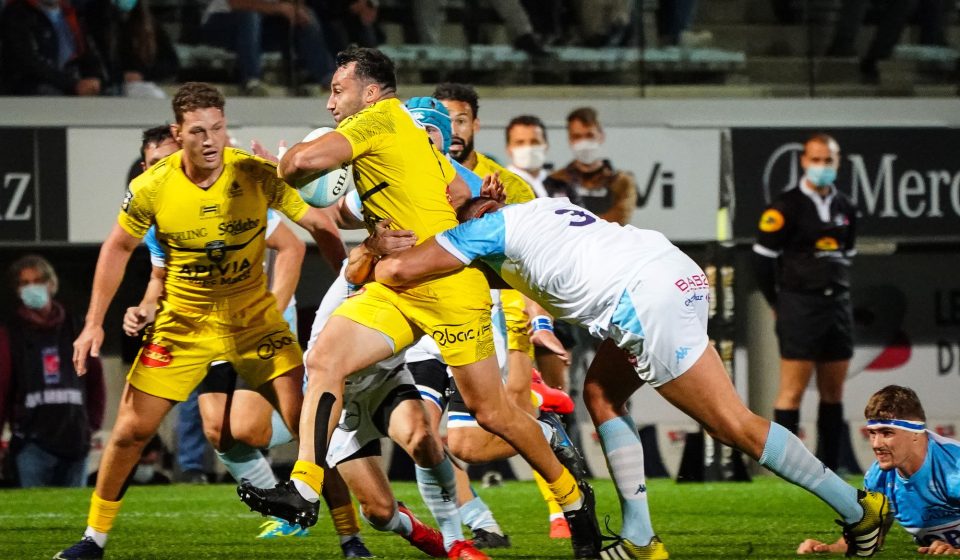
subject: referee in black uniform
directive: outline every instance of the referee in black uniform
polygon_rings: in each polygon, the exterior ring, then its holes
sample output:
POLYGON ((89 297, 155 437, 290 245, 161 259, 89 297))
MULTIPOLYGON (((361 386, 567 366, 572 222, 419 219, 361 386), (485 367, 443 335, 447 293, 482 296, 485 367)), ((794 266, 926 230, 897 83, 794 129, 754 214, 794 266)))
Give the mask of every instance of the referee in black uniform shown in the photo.
POLYGON ((815 134, 805 142, 801 163, 804 173, 797 186, 780 194, 760 217, 758 240, 754 247, 759 288, 776 313, 776 326, 781 358, 779 392, 775 403, 774 420, 797 434, 799 426, 799 410, 803 394, 815 369, 820 400, 817 430, 819 434, 817 456, 831 469, 838 468, 841 440, 845 429, 842 404, 843 387, 853 349, 852 331, 853 321, 849 285, 850 259, 855 253, 856 208, 847 196, 833 186, 839 164, 839 144, 827 134, 815 134))

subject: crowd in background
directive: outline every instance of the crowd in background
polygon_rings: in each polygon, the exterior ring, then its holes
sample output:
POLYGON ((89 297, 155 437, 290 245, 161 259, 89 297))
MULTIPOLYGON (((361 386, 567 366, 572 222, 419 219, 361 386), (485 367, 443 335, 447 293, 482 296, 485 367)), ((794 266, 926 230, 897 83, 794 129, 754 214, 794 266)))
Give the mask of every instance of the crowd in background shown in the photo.
MULTIPOLYGON (((502 23, 511 47, 542 63, 556 56, 551 48, 567 46, 598 48, 647 46, 698 48, 711 45, 711 31, 693 29, 699 0, 659 0, 654 8, 642 0, 492 0, 459 4, 441 0, 414 0, 410 3, 369 0, 183 0, 151 6, 151 0, 4 0, 0 18, 0 95, 123 95, 133 97, 164 97, 163 85, 185 80, 176 44, 216 46, 236 54, 231 77, 244 95, 261 96, 270 94, 262 63, 264 52, 282 52, 287 74, 271 85, 295 85, 294 94, 307 96, 320 95, 329 86, 334 54, 351 44, 372 47, 385 43, 384 22, 402 23, 405 44, 440 45, 450 41, 444 35, 445 26, 462 22, 464 38, 471 44, 487 41, 478 22, 488 18, 502 23), (642 37, 647 28, 656 30, 657 37, 642 37), (645 26, 642 19, 655 17, 655 25, 645 26)), ((821 29, 833 25, 835 36, 823 56, 861 57, 860 69, 866 82, 877 80, 877 62, 890 57, 908 22, 918 22, 920 45, 946 46, 945 27, 952 9, 947 0, 907 0, 895 2, 873 2, 865 0, 806 1, 771 0, 773 11, 783 24, 807 23, 821 29), (878 26, 867 52, 857 52, 857 37, 865 20, 878 26)), ((709 11, 713 6, 708 2, 698 8, 709 11)))

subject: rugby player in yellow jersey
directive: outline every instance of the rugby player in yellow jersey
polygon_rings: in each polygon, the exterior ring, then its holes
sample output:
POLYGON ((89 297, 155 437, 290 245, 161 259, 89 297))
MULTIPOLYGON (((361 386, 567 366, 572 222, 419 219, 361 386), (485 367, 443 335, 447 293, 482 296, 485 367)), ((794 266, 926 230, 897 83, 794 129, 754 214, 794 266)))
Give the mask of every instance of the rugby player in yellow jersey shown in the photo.
MULTIPOLYGON (((504 187, 507 204, 522 203, 534 199, 536 195, 532 187, 522 178, 475 149, 474 138, 480 128, 478 95, 472 86, 458 83, 442 83, 434 89, 433 96, 441 101, 450 113, 453 134, 449 154, 458 162, 480 176, 497 173, 504 187)), ((501 290, 501 301, 507 326, 508 360, 507 392, 516 399, 526 399, 530 388, 529 373, 533 365, 531 339, 528 331, 531 317, 541 317, 527 313, 527 308, 535 305, 515 290, 501 290)), ((511 451, 469 420, 448 426, 448 442, 453 453, 462 460, 479 462, 494 460, 512 455, 511 451)), ((542 477, 535 470, 534 477, 548 507, 551 538, 569 538, 570 532, 560 508, 542 477)), ((549 325, 542 320, 533 322, 534 336, 541 336, 538 327, 549 325)), ((455 410, 458 399, 454 399, 450 410, 455 410)))
MULTIPOLYGON (((582 493, 570 472, 555 458, 535 420, 507 399, 501 382, 492 341, 489 287, 480 271, 468 268, 454 275, 443 275, 398 292, 375 282, 366 285, 338 308, 305 358, 310 377, 302 414, 299 459, 291 476, 292 483, 264 492, 242 485, 239 491, 247 504, 262 512, 295 519, 315 510, 324 470, 316 463, 326 455, 330 433, 340 417, 345 379, 352 373, 387 358, 424 334, 434 337, 469 407, 483 427, 511 443, 549 482, 570 523, 576 556, 591 557, 599 552, 599 536, 590 493, 582 493)), ((297 186, 325 171, 351 162, 368 229, 380 220, 390 220, 391 227, 412 231, 421 240, 457 223, 455 212, 447 201, 447 189, 466 189, 445 157, 432 145, 425 130, 414 121, 397 97, 393 63, 378 50, 355 48, 340 52, 327 106, 338 123, 337 129, 313 141, 294 145, 283 157, 279 169, 281 176, 297 186)), ((454 493, 452 468, 448 478, 454 493)))
POLYGON ((276 165, 229 147, 223 95, 208 84, 186 83, 172 99, 176 121, 171 130, 182 148, 133 180, 125 196, 116 224, 101 248, 84 328, 74 344, 74 361, 81 376, 86 355, 99 355, 104 335, 103 318, 122 279, 129 257, 151 225, 155 225, 158 239, 168 250, 164 298, 154 325, 128 375, 111 438, 104 451, 83 539, 54 558, 75 559, 102 558, 107 536, 120 508, 126 480, 137 462, 144 444, 154 435, 161 420, 178 401, 184 401, 206 374, 209 363, 227 359, 250 386, 256 388, 278 409, 293 434, 297 431, 301 406, 302 360, 300 350, 267 287, 263 266, 266 207, 273 207, 309 231, 321 246, 338 236, 334 225, 323 212, 311 210, 291 187, 276 177, 276 165))

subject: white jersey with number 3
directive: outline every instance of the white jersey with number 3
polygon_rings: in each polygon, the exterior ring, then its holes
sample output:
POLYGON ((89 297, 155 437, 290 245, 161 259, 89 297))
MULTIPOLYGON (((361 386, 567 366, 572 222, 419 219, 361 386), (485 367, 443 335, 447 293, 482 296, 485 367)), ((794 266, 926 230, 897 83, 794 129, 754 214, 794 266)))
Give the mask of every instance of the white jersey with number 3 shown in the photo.
POLYGON ((440 245, 465 264, 481 259, 499 273, 506 282, 540 303, 557 318, 584 325, 595 336, 604 337, 615 309, 627 285, 645 265, 677 249, 659 232, 615 224, 604 220, 564 198, 540 198, 529 202, 505 206, 498 211, 470 221, 435 236, 440 245))

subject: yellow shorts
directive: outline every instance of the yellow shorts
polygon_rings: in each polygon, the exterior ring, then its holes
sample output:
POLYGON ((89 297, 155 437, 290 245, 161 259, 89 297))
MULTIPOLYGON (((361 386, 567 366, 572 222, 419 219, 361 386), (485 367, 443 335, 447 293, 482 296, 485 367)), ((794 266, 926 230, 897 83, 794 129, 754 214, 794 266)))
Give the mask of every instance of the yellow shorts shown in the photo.
POLYGON ((127 378, 131 385, 151 395, 183 402, 206 375, 210 363, 219 360, 229 361, 252 389, 297 367, 302 364, 302 350, 276 306, 276 301, 271 294, 267 293, 260 297, 239 302, 231 301, 228 308, 212 310, 189 309, 165 304, 158 313, 154 325, 145 337, 142 348, 128 374, 127 378))
POLYGON ((526 305, 523 296, 519 291, 511 289, 503 289, 501 293, 501 302, 504 313, 507 333, 507 344, 508 350, 514 350, 527 353, 533 356, 529 335, 529 318, 526 312, 526 305))
POLYGON ((417 340, 422 333, 431 336, 437 343, 444 360, 450 366, 467 365, 484 359, 495 354, 491 321, 491 301, 488 284, 480 272, 472 268, 467 268, 459 272, 407 289, 395 290, 378 283, 368 283, 355 295, 349 298, 334 311, 333 315, 342 316, 367 327, 379 331, 392 339, 396 350, 400 350, 417 340))

